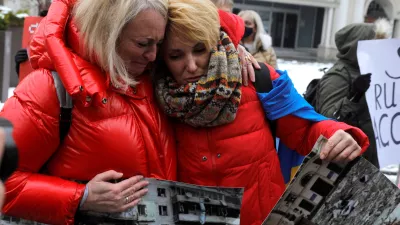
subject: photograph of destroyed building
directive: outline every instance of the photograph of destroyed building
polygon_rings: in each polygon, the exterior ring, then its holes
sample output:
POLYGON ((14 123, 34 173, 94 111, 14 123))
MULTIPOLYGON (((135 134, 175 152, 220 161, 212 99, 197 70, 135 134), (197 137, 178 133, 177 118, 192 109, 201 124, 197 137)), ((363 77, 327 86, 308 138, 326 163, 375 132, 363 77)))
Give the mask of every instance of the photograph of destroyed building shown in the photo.
POLYGON ((396 224, 400 222, 400 190, 391 182, 375 167, 363 158, 359 158, 346 165, 340 165, 321 161, 318 153, 318 148, 315 147, 313 152, 308 155, 304 161, 295 178, 269 216, 263 224, 266 225, 329 225, 352 224, 374 225, 383 224, 396 224))
MULTIPOLYGON (((137 206, 123 213, 113 214, 88 213, 89 215, 106 217, 121 220, 133 225, 197 225, 201 224, 218 225, 240 225, 240 211, 243 192, 243 188, 215 188, 205 187, 169 181, 163 181, 152 179, 145 179, 149 181, 148 189, 148 193, 137 206)), ((0 225, 43 225, 40 223, 9 217, 2 217, 0 221, 0 225)))
POLYGON ((112 216, 115 218, 122 218, 135 221, 139 225, 143 224, 150 225, 182 225, 201 224, 224 225, 240 225, 240 213, 241 201, 243 193, 243 189, 239 188, 235 189, 217 188, 212 188, 197 186, 174 182, 148 179, 150 183, 148 187, 149 191, 138 206, 125 213, 112 216))

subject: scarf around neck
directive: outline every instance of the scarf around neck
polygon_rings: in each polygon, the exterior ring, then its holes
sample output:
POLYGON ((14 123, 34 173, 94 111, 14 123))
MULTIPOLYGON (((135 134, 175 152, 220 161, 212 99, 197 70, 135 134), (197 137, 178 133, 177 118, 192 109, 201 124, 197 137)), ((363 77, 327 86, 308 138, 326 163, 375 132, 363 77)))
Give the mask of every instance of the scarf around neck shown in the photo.
MULTIPOLYGON (((207 76, 203 77, 198 82, 180 85, 175 81, 172 75, 156 74, 159 78, 156 82, 156 94, 158 101, 166 114, 170 117, 175 118, 193 127, 212 127, 230 123, 235 119, 241 98, 241 88, 242 80, 239 60, 237 51, 233 43, 225 32, 221 31, 220 38, 217 46, 212 49, 209 63, 207 76)), ((163 73, 161 70, 156 73, 163 73)))

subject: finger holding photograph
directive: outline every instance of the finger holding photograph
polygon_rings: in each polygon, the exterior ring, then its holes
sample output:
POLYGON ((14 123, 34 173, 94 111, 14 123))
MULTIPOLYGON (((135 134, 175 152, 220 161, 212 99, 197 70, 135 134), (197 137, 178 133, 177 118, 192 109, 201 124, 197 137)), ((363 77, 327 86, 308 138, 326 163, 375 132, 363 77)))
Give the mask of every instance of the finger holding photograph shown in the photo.
POLYGON ((355 139, 348 133, 342 130, 337 130, 334 134, 323 147, 320 156, 321 159, 327 161, 331 161, 339 163, 346 163, 354 159, 361 154, 361 147, 357 143, 355 139))

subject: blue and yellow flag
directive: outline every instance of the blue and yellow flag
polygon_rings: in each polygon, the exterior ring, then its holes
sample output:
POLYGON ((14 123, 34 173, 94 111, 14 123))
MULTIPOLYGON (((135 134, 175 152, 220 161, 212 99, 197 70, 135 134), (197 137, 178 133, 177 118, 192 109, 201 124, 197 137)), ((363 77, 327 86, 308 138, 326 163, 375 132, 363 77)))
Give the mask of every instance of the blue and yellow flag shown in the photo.
POLYGON ((288 185, 295 175, 298 170, 304 159, 304 156, 301 155, 295 151, 291 149, 290 149, 282 143, 280 143, 278 149, 278 155, 280 163, 280 165, 285 184, 288 185))
MULTIPOLYGON (((325 121, 330 119, 317 113, 311 105, 298 93, 293 84, 286 71, 277 70, 280 76, 280 77, 273 81, 273 89, 267 93, 257 93, 267 118, 272 121, 273 121, 288 115, 293 115, 303 119, 315 122, 325 121)), ((286 184, 288 184, 295 174, 303 161, 304 157, 295 151, 285 146, 284 143, 279 143, 277 148, 281 167, 281 170, 286 184)))

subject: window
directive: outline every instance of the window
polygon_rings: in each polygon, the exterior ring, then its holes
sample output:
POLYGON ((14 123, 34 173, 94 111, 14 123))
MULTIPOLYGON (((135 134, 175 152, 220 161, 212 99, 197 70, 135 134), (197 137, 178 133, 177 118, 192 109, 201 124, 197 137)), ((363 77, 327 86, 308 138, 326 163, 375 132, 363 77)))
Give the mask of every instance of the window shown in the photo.
POLYGON ((314 206, 313 204, 305 200, 302 200, 299 205, 299 207, 300 207, 308 211, 309 212, 311 212, 313 210, 314 206))
POLYGON ((138 212, 139 216, 146 216, 146 205, 138 205, 138 212))
POLYGON ((179 203, 179 211, 180 213, 184 213, 185 211, 184 205, 181 203, 179 203))
POLYGON ((343 168, 342 168, 336 164, 334 163, 329 163, 327 167, 328 169, 333 171, 338 174, 340 174, 343 170, 343 168))
POLYGON ((291 203, 295 202, 295 201, 297 198, 298 197, 294 194, 290 193, 290 195, 289 193, 285 199, 285 201, 291 203))
POLYGON ((302 178, 300 182, 300 185, 303 187, 305 187, 313 177, 313 174, 309 173, 304 176, 302 178))
POLYGON ((318 165, 322 165, 322 160, 319 158, 318 158, 314 160, 314 163, 318 165))
POLYGON ((321 196, 326 197, 330 192, 333 188, 333 185, 330 184, 323 180, 319 178, 318 178, 311 188, 309 189, 312 191, 320 195, 321 196))
POLYGON ((157 188, 158 196, 161 197, 166 197, 166 189, 162 188, 157 188))
POLYGON ((168 216, 167 207, 168 206, 164 206, 160 205, 159 208, 159 215, 162 216, 168 216))

